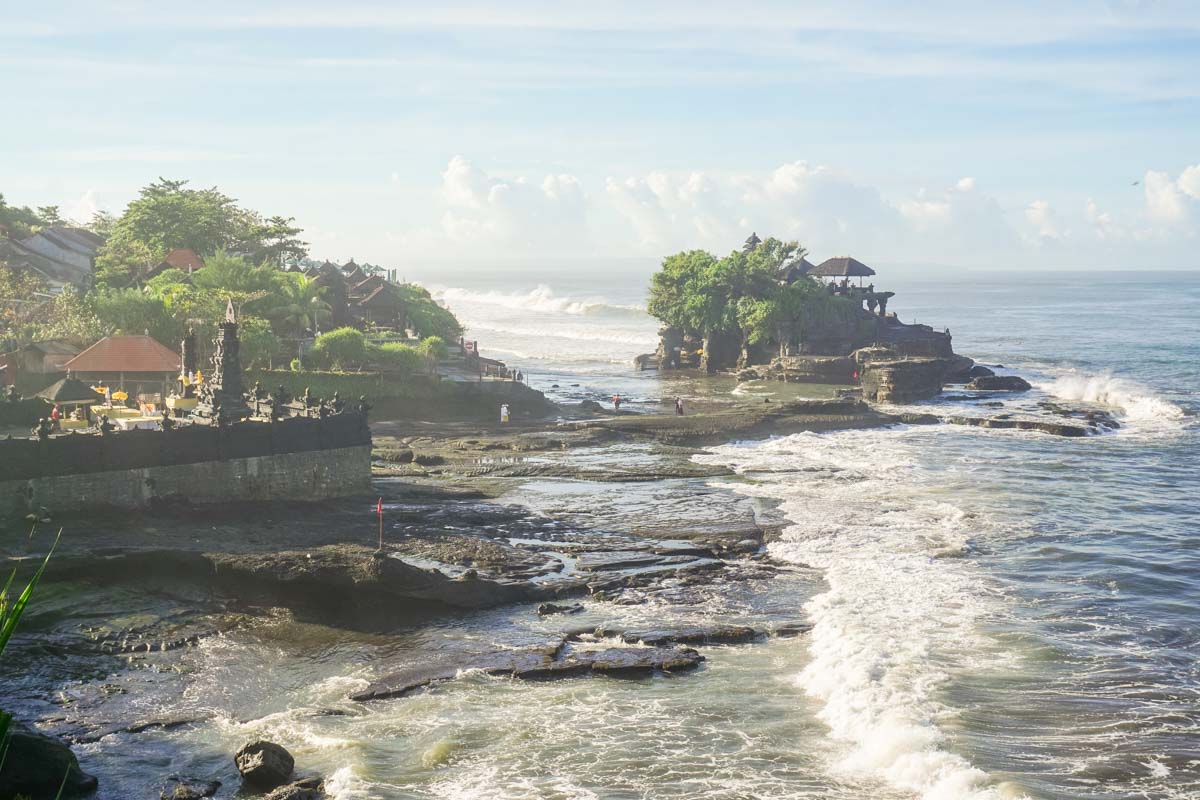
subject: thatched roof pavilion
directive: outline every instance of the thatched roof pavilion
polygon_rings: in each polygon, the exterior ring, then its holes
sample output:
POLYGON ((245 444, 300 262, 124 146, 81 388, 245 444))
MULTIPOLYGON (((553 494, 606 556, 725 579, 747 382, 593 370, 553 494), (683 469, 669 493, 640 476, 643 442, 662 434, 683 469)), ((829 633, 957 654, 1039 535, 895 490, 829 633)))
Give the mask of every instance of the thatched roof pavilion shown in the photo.
POLYGON ((876 275, 875 271, 858 260, 848 256, 831 258, 808 270, 807 274, 816 277, 828 277, 832 278, 845 277, 859 277, 861 286, 861 278, 876 275))

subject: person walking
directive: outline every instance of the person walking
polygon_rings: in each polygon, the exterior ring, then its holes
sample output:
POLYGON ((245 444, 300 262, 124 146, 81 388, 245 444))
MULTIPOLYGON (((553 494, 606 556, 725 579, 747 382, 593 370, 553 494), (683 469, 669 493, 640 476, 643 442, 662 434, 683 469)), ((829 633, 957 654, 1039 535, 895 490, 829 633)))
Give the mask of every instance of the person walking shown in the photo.
POLYGON ((612 400, 614 408, 614 411, 619 411, 622 400, 619 394, 614 394, 612 400))
POLYGON ((675 401, 675 409, 677 416, 684 416, 684 406, 683 401, 681 397, 677 397, 675 401))
POLYGON ((58 430, 60 428, 61 418, 61 411, 59 405, 55 404, 52 408, 50 416, 51 425, 54 430, 58 430))

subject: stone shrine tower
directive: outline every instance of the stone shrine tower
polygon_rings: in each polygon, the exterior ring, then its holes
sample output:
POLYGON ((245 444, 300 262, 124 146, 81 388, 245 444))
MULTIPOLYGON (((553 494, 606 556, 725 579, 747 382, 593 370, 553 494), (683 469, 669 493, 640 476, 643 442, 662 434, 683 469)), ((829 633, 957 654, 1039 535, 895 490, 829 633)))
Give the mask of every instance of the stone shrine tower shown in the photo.
POLYGON ((239 354, 240 345, 234 309, 230 298, 227 306, 226 319, 219 326, 220 335, 214 339, 213 371, 206 379, 199 392, 200 401, 192 415, 197 421, 212 424, 226 424, 247 419, 253 413, 245 401, 239 354))

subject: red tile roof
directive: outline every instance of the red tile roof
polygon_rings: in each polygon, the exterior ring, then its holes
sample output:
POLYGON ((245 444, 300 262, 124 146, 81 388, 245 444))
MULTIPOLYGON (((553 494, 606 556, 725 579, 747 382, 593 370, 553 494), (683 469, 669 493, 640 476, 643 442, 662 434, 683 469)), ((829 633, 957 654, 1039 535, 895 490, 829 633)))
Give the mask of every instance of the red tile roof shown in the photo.
POLYGON ((106 337, 93 345, 65 364, 64 368, 77 373, 175 373, 180 369, 181 357, 148 335, 106 337))
POLYGON ((163 262, 171 267, 187 272, 200 269, 204 267, 204 262, 193 250, 185 248, 183 249, 175 249, 170 252, 164 257, 163 262))

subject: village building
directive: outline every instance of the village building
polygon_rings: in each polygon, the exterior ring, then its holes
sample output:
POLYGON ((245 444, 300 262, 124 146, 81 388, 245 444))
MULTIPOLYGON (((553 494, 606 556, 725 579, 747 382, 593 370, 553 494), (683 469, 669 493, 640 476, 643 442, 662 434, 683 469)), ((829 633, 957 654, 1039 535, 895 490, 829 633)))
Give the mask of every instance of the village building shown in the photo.
POLYGON ((158 402, 167 395, 176 382, 181 366, 181 356, 147 335, 105 337, 80 353, 63 366, 85 383, 103 384, 127 392, 130 397, 140 397, 147 402, 158 402))
POLYGON ((362 321, 380 328, 402 329, 405 321, 405 305, 398 294, 390 284, 384 283, 354 305, 362 321))
POLYGON ((75 266, 49 258, 27 247, 17 240, 0 237, 0 262, 17 272, 28 272, 46 284, 48 291, 53 294, 60 293, 67 285, 85 285, 91 278, 90 273, 85 276, 75 266))
POLYGON ((92 281, 96 255, 105 238, 86 229, 66 226, 44 227, 36 233, 20 241, 21 246, 53 262, 69 276, 69 282, 78 285, 87 285, 92 281))
POLYGON ((63 341, 52 340, 28 344, 8 353, 0 354, 0 385, 16 385, 21 391, 33 391, 43 387, 64 371, 66 363, 79 353, 80 348, 63 341))
POLYGON ((189 275, 204 267, 204 261, 191 248, 177 248, 169 252, 162 261, 147 272, 145 279, 149 280, 170 269, 177 269, 189 275))

